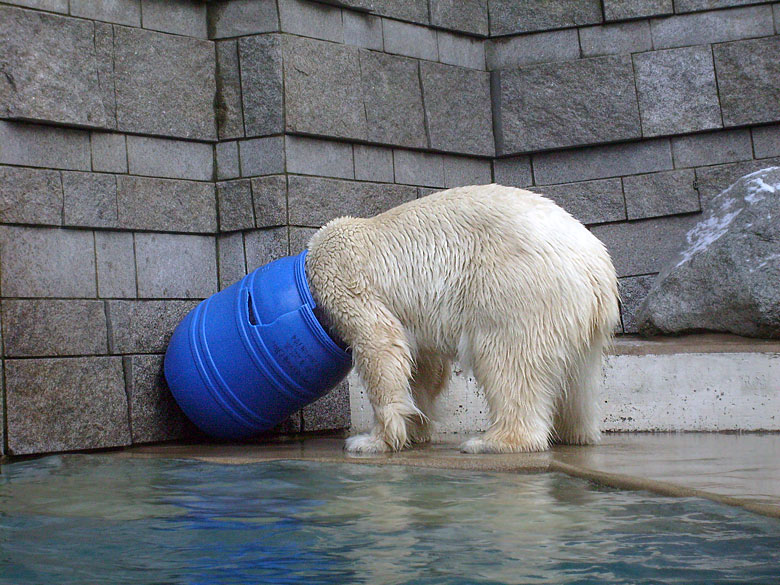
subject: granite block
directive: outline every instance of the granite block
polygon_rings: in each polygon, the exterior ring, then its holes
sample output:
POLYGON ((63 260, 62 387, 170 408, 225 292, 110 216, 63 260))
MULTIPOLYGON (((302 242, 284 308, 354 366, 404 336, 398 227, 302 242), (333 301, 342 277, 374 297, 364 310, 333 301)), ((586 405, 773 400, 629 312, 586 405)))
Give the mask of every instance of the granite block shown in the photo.
POLYGON ((105 129, 116 130, 117 126, 116 113, 116 100, 114 63, 115 59, 114 46, 114 27, 110 24, 99 22, 94 22, 95 29, 94 40, 96 54, 99 95, 106 113, 105 129))
POLYGON ((607 247, 619 277, 651 274, 659 272, 675 255, 684 241, 685 235, 698 220, 699 214, 675 216, 632 222, 606 224, 592 227, 591 232, 599 238, 607 247))
POLYGON ((345 44, 379 51, 383 51, 382 19, 376 16, 344 10, 342 16, 343 20, 344 40, 345 44))
POLYGON ((672 159, 669 139, 654 139, 624 144, 602 146, 533 155, 534 178, 538 185, 572 182, 666 170, 672 169, 672 159))
POLYGON ((209 233, 215 232, 217 227, 215 189, 212 183, 118 175, 117 182, 118 217, 120 227, 130 229, 209 233))
POLYGON ((471 185, 484 185, 492 182, 492 173, 490 160, 464 157, 445 156, 443 161, 444 163, 444 171, 445 185, 447 188, 471 185))
POLYGON ((176 327, 189 312, 197 306, 198 301, 180 300, 151 301, 145 300, 113 300, 107 302, 109 325, 109 344, 111 354, 131 354, 164 352, 176 327))
POLYGON ((217 292, 216 248, 214 236, 146 233, 137 233, 135 237, 136 260, 139 298, 205 298, 217 292))
POLYGON ((342 12, 340 8, 303 0, 278 0, 281 31, 306 37, 310 37, 340 43, 344 43, 344 34, 342 20, 342 12))
POLYGON ((437 36, 439 59, 442 63, 463 67, 482 70, 486 69, 485 44, 483 40, 457 34, 442 31, 438 31, 437 36))
POLYGON ((244 242, 247 272, 250 272, 261 266, 266 264, 271 261, 289 255, 289 240, 287 227, 274 227, 276 228, 262 229, 249 231, 244 234, 244 242))
POLYGON ((605 21, 615 21, 664 15, 674 13, 673 0, 603 0, 605 21))
POLYGON ((105 127, 108 119, 100 94, 98 80, 98 63, 95 42, 95 27, 92 22, 0 5, 0 43, 4 49, 0 53, 0 71, 3 75, 0 85, 0 117, 94 127, 105 127))
POLYGON ((246 177, 285 173, 285 167, 284 139, 280 136, 244 140, 239 142, 239 155, 241 176, 246 177))
POLYGON ((430 21, 433 26, 486 37, 489 33, 488 11, 487 0, 430 0, 429 4, 430 16, 430 21))
POLYGON ((106 316, 103 302, 88 300, 16 300, 4 299, 2 303, 2 318, 4 349, 6 357, 66 356, 71 355, 106 355, 108 350, 106 316))
POLYGON ((394 182, 393 157, 392 149, 379 147, 355 144, 354 149, 355 179, 362 180, 380 182, 394 182))
POLYGON ((619 287, 621 298, 621 314, 623 326, 623 331, 628 334, 638 333, 638 329, 636 321, 636 313, 642 303, 650 290, 656 278, 656 275, 645 275, 643 276, 626 277, 619 279, 619 287))
POLYGON ((4 361, 0 359, 0 456, 6 455, 6 448, 7 438, 5 430, 5 421, 6 417, 5 410, 5 386, 4 381, 5 377, 4 372, 4 361))
POLYGON ((299 254, 306 248, 310 239, 318 230, 318 228, 311 228, 294 226, 290 228, 290 254, 299 254))
POLYGON ((68 0, 9 0, 8 4, 13 4, 19 6, 64 14, 68 14, 68 0))
POLYGON ((253 178, 251 183, 256 226, 260 228, 287 225, 287 178, 282 175, 253 178))
POLYGON ((128 173, 128 168, 126 138, 124 134, 99 132, 92 132, 90 136, 91 143, 92 163, 92 170, 99 172, 128 173))
POLYGON ((746 129, 728 130, 673 137, 671 141, 674 163, 676 168, 701 166, 732 162, 743 160, 750 160, 753 156, 751 141, 750 130, 746 129))
POLYGON ((780 85, 776 81, 780 76, 780 35, 769 38, 735 42, 714 46, 713 51, 724 126, 733 126, 780 121, 780 85))
POLYGON ((634 83, 634 74, 630 56, 606 56, 564 63, 532 65, 493 73, 493 92, 497 150, 501 154, 506 154, 632 139, 641 135, 639 114, 634 83))
POLYGON ((131 441, 128 417, 128 404, 125 392, 121 357, 73 357, 69 358, 5 360, 5 373, 8 447, 11 454, 20 455, 73 450, 126 446, 131 441))
POLYGON ((774 32, 770 5, 764 5, 701 13, 680 15, 650 20, 654 48, 659 49, 715 43, 772 35, 774 32))
POLYGON ((137 27, 141 27, 141 0, 113 0, 108 2, 101 0, 70 0, 70 13, 72 16, 130 26, 137 27))
POLYGON ((531 188, 532 191, 540 193, 553 200, 581 222, 585 224, 593 224, 626 220, 626 213, 622 186, 619 178, 614 178, 531 188))
POLYGON ((304 174, 349 179, 354 178, 354 166, 352 150, 352 145, 347 143, 296 136, 285 136, 285 146, 287 169, 287 173, 304 174))
POLYGON ((742 5, 757 4, 764 0, 675 0, 675 12, 679 13, 699 11, 733 7, 742 5))
POLYGON ((214 148, 212 144, 178 140, 137 136, 127 136, 127 143, 129 170, 131 174, 157 177, 208 181, 213 180, 214 170, 214 148))
POLYGON ((0 121, 0 164, 22 165, 27 166, 90 171, 91 166, 90 157, 90 143, 89 132, 77 130, 11 122, 0 121))
MULTIPOLYGON (((240 65, 240 93, 243 106, 243 122, 247 136, 260 136, 279 133, 284 129, 282 62, 281 41, 279 35, 263 35, 239 39, 238 50, 240 65)), ((228 78, 223 80, 229 90, 218 104, 223 110, 218 110, 218 115, 233 137, 239 137, 242 131, 239 125, 241 113, 237 97, 230 94, 239 92, 237 86, 238 80, 231 77, 236 74, 228 69, 228 78)))
POLYGON ((374 142, 414 147, 426 147, 427 143, 423 105, 423 101, 417 62, 411 59, 362 50, 360 54, 361 84, 367 122, 367 138, 374 142))
POLYGON ((215 100, 215 111, 218 135, 220 141, 244 137, 244 124, 238 42, 231 40, 216 42, 216 80, 217 94, 215 100))
POLYGON ((710 46, 698 46, 642 53, 633 56, 643 135, 647 137, 705 130, 721 127, 720 109, 710 46))
POLYGON ((163 370, 163 355, 136 355, 123 357, 126 392, 129 404, 130 426, 133 444, 200 437, 203 436, 188 419, 176 402, 168 387, 163 370))
POLYGON ((218 205, 219 231, 224 232, 255 228, 255 222, 251 187, 249 178, 239 180, 217 183, 216 188, 218 205))
POLYGON ((426 119, 430 140, 430 145, 432 149, 468 154, 491 156, 495 155, 491 106, 490 73, 478 71, 443 64, 420 62, 420 71, 423 90, 426 119))
POLYGON ((215 154, 216 174, 217 180, 224 180, 236 178, 240 177, 240 172, 239 149, 237 140, 236 141, 220 142, 215 145, 215 154))
POLYGON ((425 24, 427 25, 429 21, 428 14, 428 3, 424 0, 323 0, 328 3, 351 8, 360 11, 372 12, 378 14, 401 20, 425 24))
POLYGON ((117 126, 120 131, 200 140, 215 140, 217 136, 214 110, 216 57, 213 42, 139 29, 115 26, 114 70, 117 106, 117 126))
POLYGON ((435 193, 442 191, 443 190, 439 188, 421 187, 417 187, 417 199, 422 198, 435 193))
POLYGON ((54 171, 14 167, 0 167, 0 223, 27 223, 43 225, 60 225, 62 221, 63 202, 62 187, 60 173, 54 171))
POLYGON ((228 2, 210 2, 208 6, 209 26, 209 38, 218 39, 278 31, 279 27, 279 18, 276 0, 232 0, 228 2))
POLYGON ((774 125, 752 128, 752 139, 756 158, 763 158, 776 156, 780 156, 780 125, 776 124, 774 125))
POLYGON ((208 39, 207 2, 194 2, 190 0, 142 0, 142 10, 143 28, 191 37, 208 39))
POLYGON ((361 88, 358 48, 322 41, 285 35, 282 41, 284 66, 285 130, 291 132, 363 140, 367 137, 366 117, 361 88))
POLYGON ((289 208, 291 225, 301 226, 318 227, 337 217, 346 215, 358 217, 370 217, 407 201, 416 199, 417 191, 412 187, 401 185, 346 181, 311 177, 291 176, 289 180, 289 208))
POLYGON ((64 207, 62 224, 66 226, 110 228, 117 227, 118 220, 117 197, 117 185, 115 175, 99 173, 71 172, 62 172, 62 182, 64 207))
POLYGON ((445 183, 444 176, 443 156, 438 154, 395 149, 393 152, 395 180, 397 183, 422 186, 443 187, 445 183))
POLYGON ((711 200, 738 180, 745 175, 753 172, 775 166, 780 166, 780 157, 773 158, 710 166, 696 169, 696 177, 702 208, 706 210, 711 200))
POLYGON ((528 0, 521 2, 514 0, 488 0, 490 24, 490 34, 494 36, 573 27, 600 23, 602 18, 601 0, 528 0))
POLYGON ((568 29, 557 31, 543 32, 502 38, 492 39, 486 43, 487 70, 494 70, 508 67, 529 65, 534 64, 577 60, 580 56, 580 43, 577 29, 568 29))
POLYGON ((0 226, 0 294, 4 297, 57 297, 94 298, 96 294, 96 282, 94 240, 92 231, 8 226, 0 226))
POLYGON ((219 289, 222 290, 233 284, 243 278, 246 274, 246 263, 244 247, 244 238, 242 233, 239 232, 235 233, 217 235, 217 255, 219 278, 219 289))
POLYGON ((98 296, 102 298, 135 298, 137 294, 134 243, 133 234, 129 232, 95 231, 95 245, 97 261, 98 296))
POLYGON ((350 412, 349 389, 345 379, 335 388, 314 402, 306 406, 302 410, 304 432, 345 429, 349 428, 351 421, 350 412))
POLYGON ((639 21, 580 28, 579 33, 583 56, 587 57, 614 54, 626 54, 652 50, 652 42, 649 23, 645 20, 639 21))
POLYGON ((695 188, 695 177, 693 169, 686 169, 641 175, 636 175, 622 178, 626 202, 626 207, 629 220, 640 219, 701 211, 698 193, 695 188))
POLYGON ((519 187, 526 187, 533 184, 533 179, 530 162, 530 157, 525 156, 497 159, 493 160, 493 178, 494 182, 503 185, 519 187))
POLYGON ((436 31, 427 27, 394 20, 384 19, 383 24, 383 39, 385 52, 419 59, 438 60, 438 49, 436 35, 436 31))

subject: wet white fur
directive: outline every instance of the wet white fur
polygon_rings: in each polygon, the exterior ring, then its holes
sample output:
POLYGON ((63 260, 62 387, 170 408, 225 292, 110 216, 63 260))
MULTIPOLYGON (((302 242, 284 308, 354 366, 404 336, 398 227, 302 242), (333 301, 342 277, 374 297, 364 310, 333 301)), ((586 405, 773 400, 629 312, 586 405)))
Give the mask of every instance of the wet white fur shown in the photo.
POLYGON ((528 191, 496 185, 457 188, 429 195, 368 219, 345 217, 331 221, 310 239, 306 267, 312 291, 338 333, 352 348, 355 366, 366 387, 376 417, 371 433, 348 438, 348 451, 369 453, 400 449, 413 442, 427 441, 431 404, 447 383, 452 359, 471 369, 488 400, 492 425, 484 434, 461 445, 465 452, 525 452, 546 450, 552 440, 573 444, 588 444, 599 440, 597 388, 600 380, 602 353, 618 319, 617 277, 605 247, 580 223, 548 199, 528 191))

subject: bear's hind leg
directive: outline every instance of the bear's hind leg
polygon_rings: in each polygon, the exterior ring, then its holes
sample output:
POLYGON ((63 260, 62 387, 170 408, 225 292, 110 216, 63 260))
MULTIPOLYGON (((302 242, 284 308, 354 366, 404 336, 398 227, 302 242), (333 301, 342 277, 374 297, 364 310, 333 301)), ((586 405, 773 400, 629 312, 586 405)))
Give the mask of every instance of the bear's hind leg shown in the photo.
POLYGON ((503 335, 476 345, 485 349, 478 352, 472 351, 473 369, 477 382, 485 392, 492 423, 490 427, 483 435, 472 438, 461 445, 461 451, 469 453, 539 452, 548 448, 551 437, 555 397, 560 391, 560 369, 557 364, 548 362, 543 351, 530 351, 528 346, 521 349, 503 335))
POLYGON ((598 390, 601 380, 601 370, 603 350, 605 340, 599 336, 575 363, 567 377, 565 390, 560 399, 554 419, 555 439, 558 443, 573 445, 584 445, 597 443, 601 436, 599 427, 600 417, 598 390))

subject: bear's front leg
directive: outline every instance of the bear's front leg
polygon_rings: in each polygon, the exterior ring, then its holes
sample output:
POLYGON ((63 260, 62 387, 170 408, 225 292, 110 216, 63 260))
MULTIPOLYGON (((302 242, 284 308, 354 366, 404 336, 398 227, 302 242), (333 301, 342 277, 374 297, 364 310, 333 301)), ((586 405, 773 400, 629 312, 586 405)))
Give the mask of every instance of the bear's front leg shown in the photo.
POLYGON ((410 441, 406 425, 410 418, 422 416, 411 397, 410 382, 412 371, 412 360, 408 342, 401 323, 383 306, 375 303, 371 308, 363 307, 363 326, 358 329, 352 344, 355 367, 365 386, 374 412, 375 421, 371 433, 349 437, 344 448, 352 453, 374 453, 400 450, 410 441))

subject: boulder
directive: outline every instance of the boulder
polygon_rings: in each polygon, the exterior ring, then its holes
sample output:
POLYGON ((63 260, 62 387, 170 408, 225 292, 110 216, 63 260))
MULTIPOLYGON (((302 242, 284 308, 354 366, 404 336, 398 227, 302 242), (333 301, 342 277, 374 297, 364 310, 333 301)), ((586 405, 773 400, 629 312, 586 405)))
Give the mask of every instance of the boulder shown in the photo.
POLYGON ((749 337, 780 338, 780 167, 771 167, 744 176, 713 199, 705 209, 701 219, 686 235, 686 240, 676 257, 662 270, 638 311, 637 320, 639 330, 643 335, 676 334, 702 330, 732 333, 749 337))

